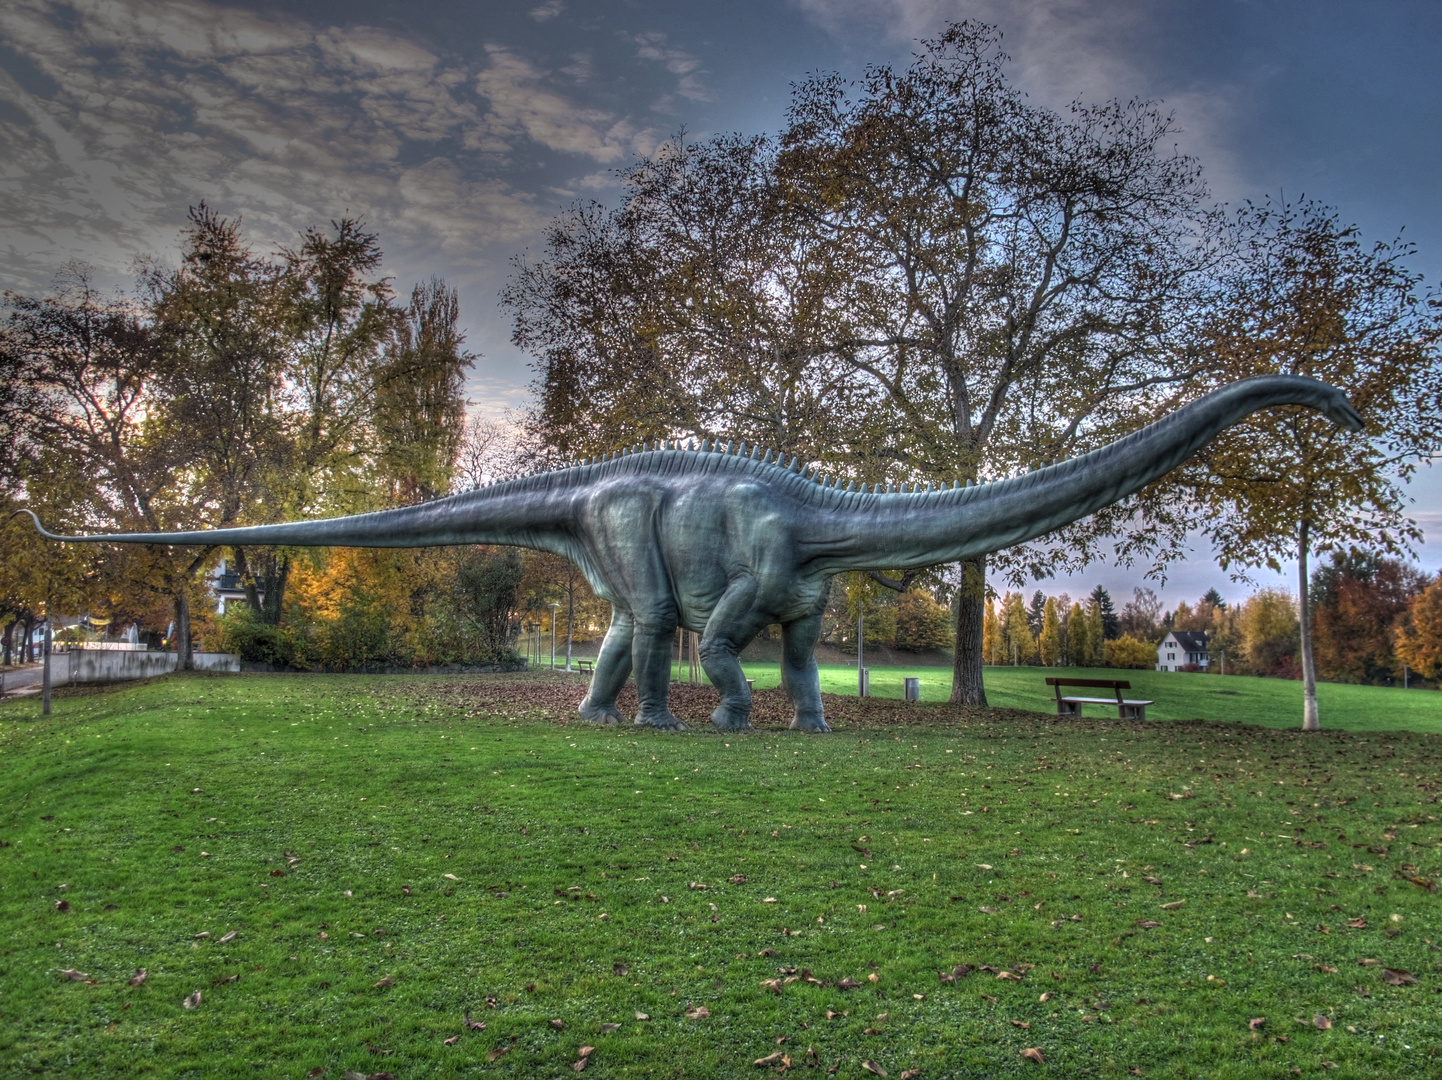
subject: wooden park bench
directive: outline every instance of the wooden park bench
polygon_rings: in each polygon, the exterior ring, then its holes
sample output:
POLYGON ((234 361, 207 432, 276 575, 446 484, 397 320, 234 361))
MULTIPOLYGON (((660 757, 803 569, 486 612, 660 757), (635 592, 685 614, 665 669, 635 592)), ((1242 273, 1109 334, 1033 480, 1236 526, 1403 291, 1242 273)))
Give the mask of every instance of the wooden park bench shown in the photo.
POLYGON ((1094 680, 1047 677, 1046 684, 1055 688, 1058 716, 1081 717, 1081 706, 1085 704, 1114 705, 1118 708, 1120 719, 1130 719, 1144 721, 1146 707, 1154 702, 1147 700, 1131 700, 1123 698, 1122 691, 1131 689, 1129 681, 1094 680), (1062 686, 1113 690, 1114 698, 1062 696, 1062 686))
POLYGON ((574 662, 578 670, 583 673, 593 673, 594 664, 594 660, 578 659, 574 662))

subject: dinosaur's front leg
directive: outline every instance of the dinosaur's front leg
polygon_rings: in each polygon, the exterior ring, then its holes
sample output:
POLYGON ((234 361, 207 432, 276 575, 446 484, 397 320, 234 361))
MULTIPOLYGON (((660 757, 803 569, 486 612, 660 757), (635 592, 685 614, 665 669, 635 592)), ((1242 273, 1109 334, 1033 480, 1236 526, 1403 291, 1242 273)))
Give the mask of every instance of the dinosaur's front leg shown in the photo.
POLYGON ((821 612, 817 612, 783 626, 783 672, 785 685, 796 712, 790 728, 810 732, 827 732, 831 730, 825 719, 820 695, 819 676, 814 652, 821 630, 821 612))
POLYGON ((754 610, 758 587, 755 578, 747 576, 731 582, 709 619, 700 646, 702 668, 721 694, 721 703, 712 715, 713 725, 724 730, 750 730, 749 717, 752 705, 752 695, 736 656, 760 629, 760 620, 754 610))
POLYGON ((687 726, 669 711, 669 686, 671 671, 671 650, 676 623, 673 611, 669 616, 659 614, 651 617, 637 616, 633 637, 632 652, 640 708, 634 722, 664 730, 685 731, 687 726))
POLYGON ((596 662, 595 669, 590 687, 578 710, 582 717, 593 724, 618 724, 624 721, 615 704, 616 697, 631 671, 634 628, 634 620, 632 615, 613 606, 612 620, 596 662))

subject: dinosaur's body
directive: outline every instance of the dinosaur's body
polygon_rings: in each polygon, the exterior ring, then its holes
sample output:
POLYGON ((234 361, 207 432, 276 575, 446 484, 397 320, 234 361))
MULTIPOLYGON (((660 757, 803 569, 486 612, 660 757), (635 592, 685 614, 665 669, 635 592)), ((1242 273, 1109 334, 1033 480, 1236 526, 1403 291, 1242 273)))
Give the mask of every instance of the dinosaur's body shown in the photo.
POLYGON ((635 722, 662 728, 685 728, 667 709, 671 646, 677 625, 701 633, 702 666, 722 696, 712 722, 723 728, 747 728, 751 697, 736 656, 764 626, 779 622, 783 631, 784 680, 795 705, 795 729, 826 731, 813 652, 832 574, 849 570, 920 567, 975 557, 1042 535, 1116 501, 1175 468, 1224 428, 1262 407, 1295 403, 1320 409, 1342 426, 1360 430, 1363 422, 1339 391, 1311 379, 1270 375, 1230 385, 1111 445, 1058 465, 983 486, 902 492, 852 491, 813 477, 796 462, 744 447, 721 449, 636 448, 619 456, 496 484, 422 505, 345 518, 189 533, 102 535, 53 539, 142 543, 394 547, 503 543, 555 552, 576 561, 597 593, 613 604, 613 616, 581 714, 594 722, 620 722, 615 696, 634 669, 641 705, 635 722))

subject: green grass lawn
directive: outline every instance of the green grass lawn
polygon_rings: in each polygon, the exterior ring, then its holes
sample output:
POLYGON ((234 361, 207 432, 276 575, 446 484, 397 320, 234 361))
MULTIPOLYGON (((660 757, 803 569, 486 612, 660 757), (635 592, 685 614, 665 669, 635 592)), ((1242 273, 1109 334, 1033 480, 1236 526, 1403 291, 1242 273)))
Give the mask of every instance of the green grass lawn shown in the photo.
MULTIPOLYGON (((0 705, 0 1074, 9 1077, 345 1077, 562 1077, 584 1068, 595 1077, 777 1077, 870 1077, 1414 1077, 1442 1075, 1442 920, 1428 880, 1442 876, 1442 741, 1430 734, 1326 731, 1317 736, 1230 723, 1146 723, 830 699, 837 733, 808 737, 771 727, 747 735, 586 727, 573 717, 581 685, 568 677, 184 676, 95 694, 60 693, 48 719, 33 699, 0 705)), ((1190 715, 1182 693, 1213 681, 1168 677, 1170 715, 1190 715)), ((996 695, 1029 692, 1017 672, 989 672, 996 695)), ((775 693, 761 693, 758 714, 780 715, 775 693)))
MULTIPOLYGON (((986 667, 984 676, 990 706, 1055 712, 1054 691, 1043 681, 1049 676, 1127 680, 1133 685, 1127 696, 1156 702, 1147 709, 1149 720, 1201 719, 1284 728, 1300 728, 1302 716, 1302 686, 1296 681, 1139 670, 1021 667, 986 667)), ((1323 727, 1356 731, 1409 730, 1442 734, 1442 693, 1433 690, 1386 688, 1323 683, 1317 687, 1323 727)), ((925 667, 870 668, 872 696, 901 699, 904 677, 920 677, 922 701, 946 702, 950 694, 951 668, 925 667)), ((835 665, 820 668, 823 692, 855 696, 857 683, 855 667, 835 665)), ((746 664, 746 671, 760 689, 779 686, 780 678, 777 664, 746 664)), ((1087 715, 1102 716, 1116 711, 1102 706, 1086 706, 1087 715)), ((1107 691, 1075 691, 1086 696, 1106 696, 1107 691)))

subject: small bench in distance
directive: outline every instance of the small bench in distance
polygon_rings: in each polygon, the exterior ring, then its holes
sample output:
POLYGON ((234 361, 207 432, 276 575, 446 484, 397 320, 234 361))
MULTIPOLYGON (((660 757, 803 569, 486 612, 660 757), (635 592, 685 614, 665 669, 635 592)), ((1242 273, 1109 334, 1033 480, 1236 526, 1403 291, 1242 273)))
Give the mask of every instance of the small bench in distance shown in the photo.
POLYGON ((1115 705, 1118 709, 1120 719, 1145 720, 1146 707, 1154 702, 1147 700, 1131 700, 1123 698, 1122 691, 1131 689, 1129 681, 1075 679, 1048 677, 1045 683, 1054 688, 1056 695, 1058 716, 1080 717, 1082 704, 1115 705), (1062 686, 1097 689, 1111 689, 1115 698, 1062 696, 1062 686))
POLYGON ((578 670, 583 673, 593 674, 594 660, 577 659, 575 663, 578 670))

